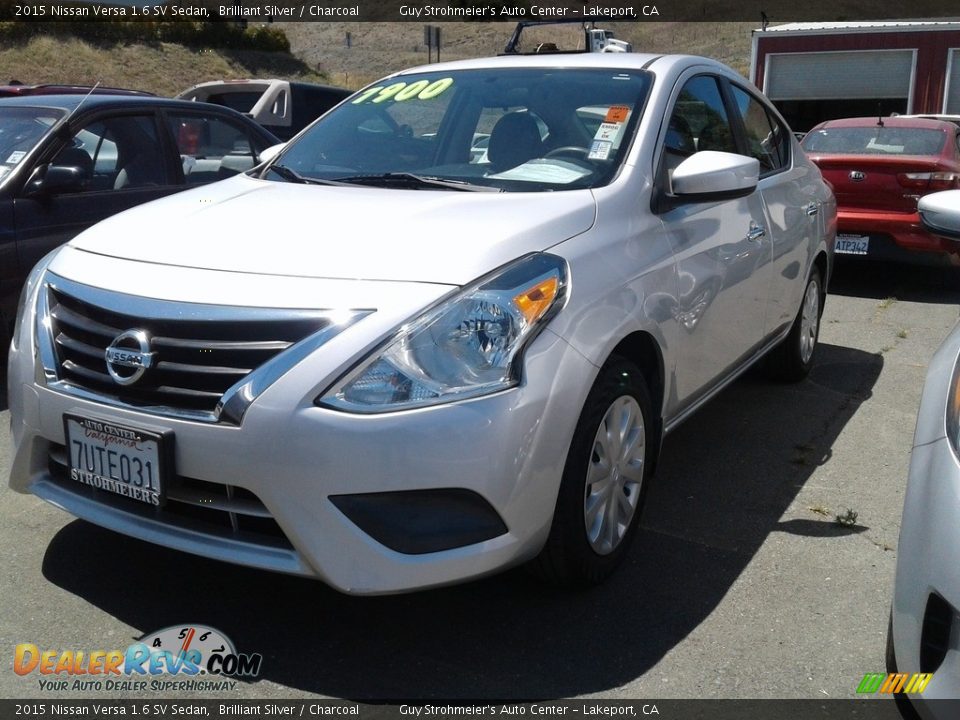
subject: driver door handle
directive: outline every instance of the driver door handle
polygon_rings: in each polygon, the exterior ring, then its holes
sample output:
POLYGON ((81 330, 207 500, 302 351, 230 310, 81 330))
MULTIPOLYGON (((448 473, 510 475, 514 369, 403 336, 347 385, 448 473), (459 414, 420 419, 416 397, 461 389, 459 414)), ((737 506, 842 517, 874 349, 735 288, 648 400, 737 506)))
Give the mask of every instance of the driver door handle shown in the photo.
POLYGON ((758 241, 766 235, 766 231, 765 228, 754 221, 751 221, 748 232, 746 236, 747 240, 754 241, 758 241))

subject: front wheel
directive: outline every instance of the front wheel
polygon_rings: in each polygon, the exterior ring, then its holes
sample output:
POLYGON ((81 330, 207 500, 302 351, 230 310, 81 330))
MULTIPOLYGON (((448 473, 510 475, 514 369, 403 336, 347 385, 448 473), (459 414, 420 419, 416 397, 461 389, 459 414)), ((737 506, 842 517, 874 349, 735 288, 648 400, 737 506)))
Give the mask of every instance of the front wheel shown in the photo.
POLYGON ((608 362, 601 371, 585 402, 568 454, 549 537, 543 550, 533 563, 534 570, 546 579, 563 584, 587 585, 600 583, 621 563, 636 533, 645 495, 653 451, 652 403, 642 373, 632 362, 617 358, 608 362))
POLYGON ((818 341, 823 299, 824 295, 822 281, 819 269, 814 266, 808 280, 798 313, 788 335, 769 355, 766 362, 766 367, 770 375, 778 379, 790 382, 797 382, 805 378, 813 367, 815 353, 818 341))

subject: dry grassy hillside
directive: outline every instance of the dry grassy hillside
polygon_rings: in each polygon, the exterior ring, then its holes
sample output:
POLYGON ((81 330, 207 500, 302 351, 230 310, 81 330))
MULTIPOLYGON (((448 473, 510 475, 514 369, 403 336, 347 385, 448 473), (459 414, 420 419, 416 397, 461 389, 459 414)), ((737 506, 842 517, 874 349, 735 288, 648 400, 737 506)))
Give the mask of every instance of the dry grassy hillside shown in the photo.
MULTIPOLYGON (((251 77, 276 77, 331 83, 355 89, 392 71, 427 62, 427 52, 423 42, 423 24, 414 22, 388 23, 276 23, 290 38, 293 55, 245 51, 199 50, 168 43, 141 44, 93 43, 85 40, 42 37, 0 48, 0 84, 14 78, 27 83, 41 82, 109 85, 142 89, 162 95, 172 95, 196 83, 212 79, 251 77), (347 32, 352 36, 351 48, 345 45, 347 32)), ((750 33, 756 23, 618 23, 616 29, 619 37, 631 41, 637 51, 694 53, 717 58, 746 74, 749 65, 750 33)), ((443 23, 441 60, 489 56, 502 51, 513 30, 514 23, 443 23)))
MULTIPOLYGON (((427 50, 423 43, 423 24, 416 22, 390 23, 278 23, 290 39, 292 52, 312 67, 326 73, 334 84, 357 88, 389 72, 427 62, 427 50), (351 34, 351 47, 347 47, 346 34, 351 34)), ((615 27, 618 37, 631 41, 636 51, 698 54, 720 59, 746 75, 749 67, 751 31, 758 23, 639 23, 617 23, 615 27)), ((441 60, 488 56, 502 51, 516 23, 479 23, 442 23, 441 60)))
POLYGON ((324 83, 327 79, 296 58, 286 54, 249 51, 199 50, 169 43, 139 44, 110 43, 96 44, 79 39, 40 37, 28 41, 0 47, 0 84, 15 78, 26 83, 52 83, 93 84, 99 81, 103 85, 133 88, 169 96, 201 81, 224 78, 263 77, 280 77, 324 83))

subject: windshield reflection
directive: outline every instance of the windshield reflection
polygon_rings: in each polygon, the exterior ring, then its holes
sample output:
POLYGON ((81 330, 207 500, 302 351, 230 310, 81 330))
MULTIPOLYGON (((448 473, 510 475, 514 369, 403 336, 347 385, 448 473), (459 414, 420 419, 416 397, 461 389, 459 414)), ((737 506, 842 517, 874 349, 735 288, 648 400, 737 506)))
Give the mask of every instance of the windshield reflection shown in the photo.
POLYGON ((651 83, 648 73, 605 69, 536 68, 532 69, 489 69, 423 73, 398 76, 365 89, 319 121, 278 156, 274 162, 287 171, 265 172, 266 179, 296 182, 318 180, 406 189, 494 189, 510 192, 579 189, 605 185, 615 176, 625 156, 651 83))

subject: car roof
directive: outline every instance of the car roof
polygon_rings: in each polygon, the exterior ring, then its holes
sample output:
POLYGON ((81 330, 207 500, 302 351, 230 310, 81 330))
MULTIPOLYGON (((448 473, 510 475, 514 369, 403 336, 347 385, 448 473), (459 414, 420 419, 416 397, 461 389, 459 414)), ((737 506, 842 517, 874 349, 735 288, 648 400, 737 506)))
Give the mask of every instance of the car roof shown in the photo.
POLYGON ((303 87, 352 94, 352 90, 336 86, 302 81, 289 81, 272 78, 248 78, 238 79, 234 78, 208 81, 196 84, 177 94, 182 95, 194 90, 217 88, 228 90, 233 87, 254 86, 266 88, 278 84, 287 84, 292 88, 303 87))
POLYGON ((248 116, 224 106, 208 103, 153 96, 113 95, 53 94, 10 97, 0 97, 0 109, 7 107, 20 107, 56 109, 71 113, 82 103, 82 115, 93 110, 135 108, 139 109, 159 107, 171 110, 196 111, 227 116, 238 119, 255 132, 259 133, 265 142, 280 143, 279 139, 267 129, 257 123, 248 116))
MULTIPOLYGON (((947 121, 928 118, 896 116, 882 118, 882 126, 891 128, 934 129, 949 131, 957 131, 957 126, 953 123, 947 121)), ((814 130, 829 128, 875 127, 880 125, 878 116, 848 118, 829 120, 817 125, 814 130)))
MULTIPOLYGON (((177 107, 185 109, 198 108, 198 103, 194 102, 147 95, 104 95, 94 94, 90 95, 80 93, 70 94, 32 95, 0 98, 0 106, 45 107, 73 110, 82 102, 85 109, 94 108, 140 106, 155 106, 177 107)), ((225 109, 221 106, 212 106, 205 103, 199 103, 203 108, 215 107, 219 112, 225 109)))
POLYGON ((942 114, 930 113, 924 114, 917 114, 901 115, 897 117, 934 119, 945 121, 956 125, 960 125, 960 115, 954 114, 942 114))
POLYGON ((511 54, 485 58, 452 61, 419 66, 402 71, 403 73, 433 71, 441 72, 453 70, 552 67, 628 69, 644 69, 656 61, 658 65, 679 63, 686 64, 707 64, 730 70, 727 66, 717 61, 702 57, 687 55, 667 55, 644 53, 613 53, 578 52, 574 53, 547 53, 523 55, 511 54))
POLYGON ((0 85, 0 97, 31 96, 53 94, 86 94, 91 92, 95 94, 147 96, 153 96, 153 93, 138 90, 99 86, 98 87, 79 85, 45 84, 24 85, 20 84, 0 85))
POLYGON ((733 68, 719 61, 701 56, 681 54, 668 55, 647 53, 561 52, 519 55, 510 54, 493 57, 444 62, 408 68, 387 77, 392 78, 417 73, 488 69, 497 71, 515 68, 531 68, 604 69, 639 72, 646 70, 664 77, 675 76, 686 69, 695 67, 748 84, 747 80, 733 68))

